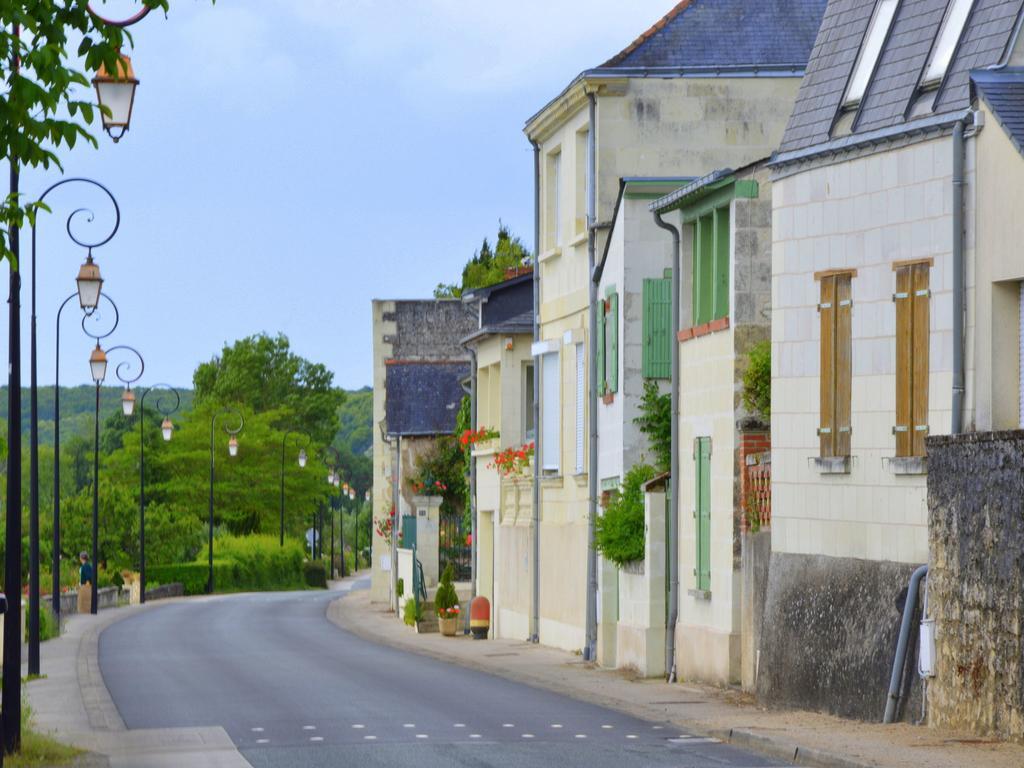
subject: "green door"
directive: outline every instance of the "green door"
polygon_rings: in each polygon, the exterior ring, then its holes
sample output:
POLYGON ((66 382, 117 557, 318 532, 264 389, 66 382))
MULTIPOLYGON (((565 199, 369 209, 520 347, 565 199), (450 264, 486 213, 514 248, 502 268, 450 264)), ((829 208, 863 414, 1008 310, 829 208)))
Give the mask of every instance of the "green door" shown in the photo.
POLYGON ((417 522, 415 515, 403 515, 401 535, 401 547, 405 549, 415 549, 417 540, 416 534, 417 522))
POLYGON ((696 542, 697 546, 695 571, 697 590, 710 590, 710 520, 711 512, 710 477, 711 437, 698 438, 695 452, 696 468, 695 474, 696 494, 696 542))

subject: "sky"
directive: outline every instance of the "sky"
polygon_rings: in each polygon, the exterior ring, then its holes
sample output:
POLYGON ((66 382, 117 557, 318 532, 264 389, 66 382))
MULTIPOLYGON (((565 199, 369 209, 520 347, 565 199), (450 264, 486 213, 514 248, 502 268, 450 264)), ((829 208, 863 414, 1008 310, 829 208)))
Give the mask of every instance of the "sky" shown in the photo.
MULTIPOLYGON (((532 156, 522 125, 582 71, 616 54, 672 7, 674 0, 515 0, 171 0, 170 14, 153 13, 134 28, 133 66, 140 81, 130 131, 118 144, 99 133, 99 150, 83 144, 63 154, 64 176, 93 178, 110 188, 122 209, 118 233, 95 253, 108 292, 120 309, 120 325, 107 344, 130 344, 142 352, 147 366, 140 384, 161 382, 190 387, 193 369, 236 339, 259 332, 287 334, 294 351, 333 370, 336 385, 351 389, 370 384, 372 376, 371 299, 429 297, 438 282, 453 282, 486 235, 493 241, 500 219, 532 247, 532 156)), ((70 292, 85 252, 69 240, 63 226, 70 212, 83 207, 95 212, 91 224, 79 215, 74 232, 82 239, 107 236, 113 221, 109 202, 85 185, 67 184, 48 198, 54 212, 38 222, 39 382, 54 382, 54 329, 57 307, 70 292)), ((61 384, 89 383, 89 341, 80 330, 81 312, 69 304, 61 323, 61 384)), ((34 199, 62 173, 27 169, 22 175, 22 193, 34 199)), ((108 0, 102 13, 124 18, 138 7, 133 0, 108 0)), ((27 385, 29 290, 25 279, 22 351, 27 385)), ((29 238, 25 235, 23 260, 27 271, 29 238)))

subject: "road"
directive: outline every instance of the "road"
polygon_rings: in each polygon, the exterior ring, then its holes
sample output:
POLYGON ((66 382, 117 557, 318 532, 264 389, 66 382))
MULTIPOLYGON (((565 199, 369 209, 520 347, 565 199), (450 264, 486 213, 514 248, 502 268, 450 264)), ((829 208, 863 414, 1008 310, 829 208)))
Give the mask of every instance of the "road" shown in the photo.
POLYGON ((160 607, 114 624, 100 636, 100 671, 128 729, 222 726, 254 768, 433 766, 600 768, 665 767, 682 768, 757 768, 779 764, 708 739, 692 736, 665 723, 647 722, 550 692, 365 641, 336 627, 326 619, 326 607, 339 593, 303 592, 250 594, 197 599, 160 607))

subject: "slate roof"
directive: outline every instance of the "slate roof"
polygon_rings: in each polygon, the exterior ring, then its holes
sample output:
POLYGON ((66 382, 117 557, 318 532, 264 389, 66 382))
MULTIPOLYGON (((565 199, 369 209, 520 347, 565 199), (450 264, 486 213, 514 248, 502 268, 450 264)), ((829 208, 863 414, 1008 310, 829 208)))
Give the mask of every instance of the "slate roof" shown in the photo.
POLYGON ((451 433, 454 429, 457 415, 464 392, 460 382, 471 374, 470 362, 425 362, 387 361, 386 366, 386 426, 388 434, 403 436, 431 436, 451 433))
POLYGON ((674 68, 732 66, 788 66, 802 69, 809 57, 827 0, 682 0, 667 14, 620 53, 603 64, 600 68, 674 68))
POLYGON ((482 302, 479 327, 462 340, 463 344, 486 335, 533 333, 533 276, 532 271, 491 286, 470 291, 464 295, 463 300, 468 303, 482 302))
POLYGON ((995 71, 976 71, 971 74, 972 85, 976 94, 984 100, 1001 126, 1020 153, 1024 155, 1024 68, 1009 68, 995 71))
MULTIPOLYGON (((918 85, 948 5, 948 0, 903 0, 899 5, 890 33, 861 103, 853 128, 854 136, 907 125, 911 129, 914 123, 969 108, 969 77, 971 70, 997 64, 1012 40, 1023 0, 977 0, 932 111, 908 120, 905 116, 917 92, 918 85)), ((877 0, 829 0, 796 102, 779 150, 782 155, 827 143, 877 0)))

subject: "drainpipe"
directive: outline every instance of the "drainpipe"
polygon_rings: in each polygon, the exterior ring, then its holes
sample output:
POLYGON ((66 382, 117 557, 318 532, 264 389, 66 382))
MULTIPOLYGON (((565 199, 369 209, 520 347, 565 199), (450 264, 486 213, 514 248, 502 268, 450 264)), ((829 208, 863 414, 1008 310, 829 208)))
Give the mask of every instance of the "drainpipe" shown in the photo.
MULTIPOLYGON (((471 549, 471 591, 469 605, 465 611, 465 635, 470 633, 471 608, 473 600, 477 593, 477 513, 478 509, 477 498, 477 477, 476 460, 472 455, 472 444, 469 445, 470 483, 471 549)), ((478 368, 477 353, 475 349, 469 348, 469 352, 471 356, 471 383, 470 390, 471 412, 471 429, 475 432, 477 428, 477 396, 478 368)))
POLYGON ((595 280, 596 272, 596 95, 592 92, 587 94, 589 103, 589 125, 587 149, 588 178, 587 193, 588 272, 591 277, 589 284, 589 306, 588 363, 589 393, 588 540, 586 626, 586 643, 583 656, 585 660, 596 661, 597 641, 597 594, 598 586, 596 538, 598 471, 598 434, 597 421, 598 399, 597 370, 597 310, 598 292, 595 280))
MULTIPOLYGON (((398 547, 398 530, 401 519, 400 497, 401 481, 401 436, 395 436, 395 457, 392 474, 393 482, 393 496, 394 516, 392 524, 391 537, 391 591, 394 602, 394 608, 397 613, 398 607, 397 587, 398 571, 397 551, 398 547)), ((415 561, 413 567, 415 571, 415 561)))
MULTIPOLYGON (((540 388, 541 360, 540 356, 534 356, 533 397, 533 414, 535 453, 533 463, 532 514, 533 533, 532 548, 532 610, 529 642, 539 643, 539 628, 540 574, 539 570, 540 550, 540 496, 541 462, 540 388)), ((541 245, 540 240, 540 145, 535 141, 531 140, 534 158, 534 237, 535 249, 533 263, 533 341, 540 341, 540 269, 539 258, 541 245)))
POLYGON ((669 497, 669 539, 667 543, 669 561, 668 620, 665 642, 666 653, 665 657, 667 682, 676 682, 675 645, 675 631, 678 615, 678 521, 677 490, 681 478, 679 456, 679 391, 680 383, 678 331, 680 326, 681 263, 679 230, 662 219, 660 212, 654 211, 655 224, 671 234, 673 251, 671 285, 672 295, 671 314, 671 440, 669 497))
POLYGON ((911 578, 902 617, 897 648, 890 679, 888 695, 883 720, 883 724, 890 724, 894 722, 900 697, 900 692, 905 665, 913 616, 916 610, 920 581, 928 574, 928 565, 922 565, 915 570, 911 578))
POLYGON ((967 119, 956 121, 953 130, 953 177, 952 181, 953 255, 953 361, 952 414, 951 433, 956 434, 963 432, 963 406, 965 391, 964 352, 965 299, 964 282, 964 180, 965 150, 964 132, 967 119))

